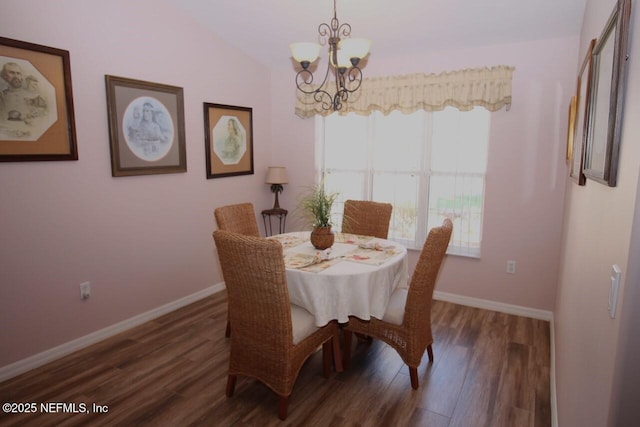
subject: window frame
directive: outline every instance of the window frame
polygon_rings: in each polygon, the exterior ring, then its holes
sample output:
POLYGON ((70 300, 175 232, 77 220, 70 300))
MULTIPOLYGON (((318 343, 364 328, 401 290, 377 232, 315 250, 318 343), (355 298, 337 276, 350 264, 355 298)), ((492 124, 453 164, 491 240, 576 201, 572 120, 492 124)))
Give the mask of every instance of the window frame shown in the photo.
MULTIPOLYGON (((374 169, 373 164, 375 144, 373 136, 377 121, 385 117, 379 113, 375 113, 368 117, 366 129, 366 150, 367 158, 365 164, 365 169, 326 167, 327 151, 326 131, 327 121, 334 115, 324 116, 316 116, 315 128, 316 132, 315 148, 316 152, 316 174, 319 180, 336 173, 352 173, 362 175, 361 198, 365 200, 374 200, 373 195, 376 175, 382 174, 399 176, 404 175, 417 175, 415 231, 413 239, 391 236, 389 239, 404 245, 409 249, 420 250, 426 240, 429 230, 428 226, 430 213, 429 208, 432 180, 433 176, 441 176, 481 178, 481 199, 478 242, 478 247, 456 245, 454 239, 450 242, 447 252, 448 254, 474 258, 480 258, 481 254, 486 196, 486 182, 489 145, 489 132, 487 136, 484 172, 465 172, 436 170, 432 168, 431 161, 433 150, 433 113, 421 110, 422 118, 422 134, 420 138, 420 161, 418 171, 406 170, 374 169)), ((349 196, 339 197, 334 207, 334 216, 335 224, 339 226, 342 215, 340 207, 349 196)), ((486 116, 489 121, 487 131, 490 129, 490 116, 486 116)), ((396 211, 394 201, 390 201, 394 206, 394 216, 396 211)))

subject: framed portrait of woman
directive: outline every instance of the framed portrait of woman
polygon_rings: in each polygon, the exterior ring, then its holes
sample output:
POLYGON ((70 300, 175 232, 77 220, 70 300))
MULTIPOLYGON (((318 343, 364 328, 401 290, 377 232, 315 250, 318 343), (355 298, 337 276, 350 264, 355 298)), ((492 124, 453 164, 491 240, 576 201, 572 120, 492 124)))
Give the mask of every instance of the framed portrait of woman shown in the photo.
POLYGON ((242 107, 209 103, 203 103, 204 110, 206 173, 207 179, 232 176, 254 174, 253 153, 252 108, 242 107))

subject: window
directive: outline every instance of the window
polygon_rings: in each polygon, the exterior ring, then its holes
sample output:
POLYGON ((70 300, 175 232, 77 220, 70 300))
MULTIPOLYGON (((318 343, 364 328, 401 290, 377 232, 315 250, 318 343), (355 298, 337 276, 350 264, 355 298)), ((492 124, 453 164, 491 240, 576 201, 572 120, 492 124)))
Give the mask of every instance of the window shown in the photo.
POLYGON ((377 112, 369 116, 351 114, 342 116, 336 114, 316 118, 316 141, 318 168, 328 190, 340 192, 339 200, 334 207, 334 222, 341 225, 342 203, 348 199, 372 200, 392 203, 394 208, 388 238, 420 250, 430 228, 440 225, 446 216, 454 221, 454 232, 448 253, 479 257, 482 234, 482 219, 490 117, 489 111, 478 106, 472 110, 463 112, 451 107, 437 112, 420 111, 410 114, 395 112, 385 116, 377 112))

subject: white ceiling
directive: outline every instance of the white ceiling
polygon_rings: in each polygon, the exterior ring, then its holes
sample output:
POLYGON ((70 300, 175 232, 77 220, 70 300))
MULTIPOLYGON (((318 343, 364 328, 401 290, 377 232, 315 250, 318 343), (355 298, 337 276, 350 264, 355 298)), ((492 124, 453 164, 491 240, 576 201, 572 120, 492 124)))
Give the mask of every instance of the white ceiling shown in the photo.
MULTIPOLYGON (((337 18, 341 23, 348 22, 352 28, 352 36, 372 39, 371 56, 387 57, 424 51, 536 40, 579 35, 586 0, 337 0, 337 18)), ((230 44, 270 67, 277 67, 289 62, 289 43, 301 41, 318 41, 317 27, 320 23, 329 22, 333 15, 333 0, 166 0, 207 26, 230 44)))

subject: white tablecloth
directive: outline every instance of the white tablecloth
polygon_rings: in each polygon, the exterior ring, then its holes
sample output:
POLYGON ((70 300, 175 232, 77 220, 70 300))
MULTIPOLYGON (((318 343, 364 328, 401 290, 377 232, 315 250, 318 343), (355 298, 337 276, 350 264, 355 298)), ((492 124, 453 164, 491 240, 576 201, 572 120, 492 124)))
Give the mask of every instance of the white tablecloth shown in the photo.
MULTIPOLYGON (((394 242, 376 238, 358 239, 349 243, 342 243, 338 240, 354 240, 336 233, 337 240, 327 254, 320 253, 321 257, 327 256, 334 260, 324 264, 330 266, 317 272, 307 271, 287 267, 286 274, 291 302, 306 309, 315 316, 317 326, 322 326, 335 319, 342 323, 347 322, 350 315, 356 316, 364 320, 374 317, 381 319, 388 304, 391 293, 398 287, 406 287, 408 280, 408 265, 406 248, 394 242), (369 247, 377 243, 376 247, 382 251, 362 249, 362 245, 369 247), (377 255, 383 255, 384 261, 375 262, 377 255)), ((283 242, 285 258, 300 254, 308 256, 316 255, 320 252, 311 245, 308 233, 296 232, 273 237, 283 242)))

